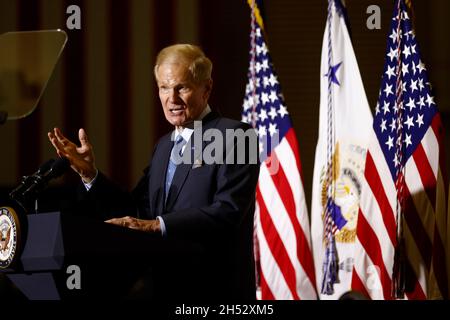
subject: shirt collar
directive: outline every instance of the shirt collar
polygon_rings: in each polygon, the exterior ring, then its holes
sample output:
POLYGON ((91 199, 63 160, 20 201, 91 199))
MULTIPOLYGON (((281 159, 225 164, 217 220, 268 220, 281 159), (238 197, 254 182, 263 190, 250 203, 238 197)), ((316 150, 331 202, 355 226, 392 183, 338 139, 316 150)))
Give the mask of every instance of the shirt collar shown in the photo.
MULTIPOLYGON (((179 130, 175 129, 173 133, 173 141, 175 141, 180 134, 186 142, 190 139, 194 131, 194 129, 192 128, 186 127, 180 132, 179 130)), ((203 118, 211 112, 211 107, 210 109, 209 103, 202 112, 196 121, 202 120, 203 118)))

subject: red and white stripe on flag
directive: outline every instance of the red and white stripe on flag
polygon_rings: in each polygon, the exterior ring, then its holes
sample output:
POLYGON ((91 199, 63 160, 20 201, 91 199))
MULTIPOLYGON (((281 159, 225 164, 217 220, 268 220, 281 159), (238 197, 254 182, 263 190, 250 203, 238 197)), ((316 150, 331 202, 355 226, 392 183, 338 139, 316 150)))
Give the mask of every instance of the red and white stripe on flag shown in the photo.
POLYGON ((255 229, 259 250, 259 264, 261 287, 261 299, 317 299, 316 295, 313 264, 310 243, 309 222, 300 172, 300 166, 297 142, 293 129, 291 129, 265 162, 261 164, 260 175, 257 190, 257 211, 255 217, 255 229), (271 172, 271 166, 278 160, 278 170, 271 172))
MULTIPOLYGON (((447 182, 445 176, 445 163, 441 154, 442 146, 442 126, 439 114, 436 114, 421 143, 406 164, 405 189, 407 195, 405 213, 406 226, 405 233, 408 260, 407 269, 409 288, 406 292, 407 299, 421 299, 447 297, 447 273, 445 269, 447 222, 447 182)), ((352 289, 361 291, 373 299, 391 299, 392 273, 396 240, 396 190, 383 154, 375 136, 366 157, 365 176, 358 219, 355 263, 352 281, 352 289)))

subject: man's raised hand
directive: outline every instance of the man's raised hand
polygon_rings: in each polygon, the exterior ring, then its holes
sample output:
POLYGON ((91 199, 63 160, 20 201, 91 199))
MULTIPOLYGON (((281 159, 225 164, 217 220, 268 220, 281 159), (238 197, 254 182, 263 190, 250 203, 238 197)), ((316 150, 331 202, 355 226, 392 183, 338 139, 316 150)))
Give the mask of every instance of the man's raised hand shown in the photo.
POLYGON ((79 129, 78 135, 81 146, 79 147, 63 135, 59 128, 54 128, 52 132, 48 132, 48 136, 50 141, 56 150, 57 154, 61 157, 65 157, 70 161, 71 167, 75 172, 77 172, 85 183, 89 183, 94 179, 97 172, 97 169, 95 165, 95 160, 93 148, 89 141, 86 133, 84 129, 79 129))

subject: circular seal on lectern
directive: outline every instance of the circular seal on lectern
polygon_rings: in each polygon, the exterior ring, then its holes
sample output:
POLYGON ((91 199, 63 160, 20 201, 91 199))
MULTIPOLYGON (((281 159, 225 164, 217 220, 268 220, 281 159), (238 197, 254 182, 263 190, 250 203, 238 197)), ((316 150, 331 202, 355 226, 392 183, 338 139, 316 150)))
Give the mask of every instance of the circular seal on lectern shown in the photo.
POLYGON ((0 207, 0 269, 5 269, 9 267, 14 262, 19 250, 20 246, 20 223, 19 216, 13 208, 9 207, 0 207))

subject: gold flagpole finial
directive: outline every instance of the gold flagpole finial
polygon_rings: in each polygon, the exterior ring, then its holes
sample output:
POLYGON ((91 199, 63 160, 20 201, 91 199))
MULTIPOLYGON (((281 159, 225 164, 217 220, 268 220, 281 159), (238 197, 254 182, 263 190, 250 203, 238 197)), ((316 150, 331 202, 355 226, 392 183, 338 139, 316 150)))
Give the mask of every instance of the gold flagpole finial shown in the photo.
POLYGON ((255 17, 258 24, 262 30, 264 30, 264 26, 262 17, 261 16, 260 11, 256 3, 256 0, 247 0, 248 3, 255 17))

